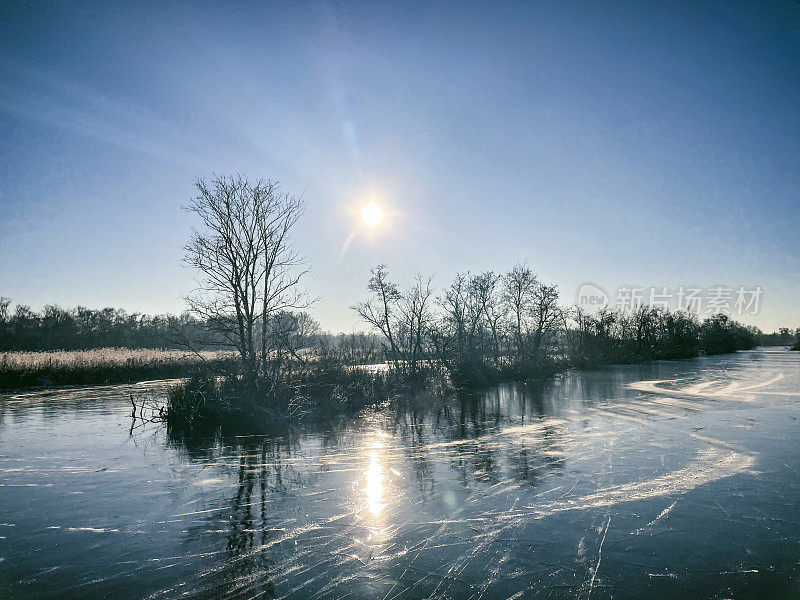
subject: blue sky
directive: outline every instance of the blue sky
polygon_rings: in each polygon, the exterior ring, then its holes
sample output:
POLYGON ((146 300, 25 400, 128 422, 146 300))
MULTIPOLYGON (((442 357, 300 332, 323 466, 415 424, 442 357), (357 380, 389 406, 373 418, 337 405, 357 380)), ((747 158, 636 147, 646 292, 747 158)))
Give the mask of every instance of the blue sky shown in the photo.
POLYGON ((474 3, 175 3, 11 3, 0 9, 0 294, 39 309, 43 304, 113 306, 148 312, 179 312, 195 277, 179 260, 193 220, 179 208, 192 194, 195 178, 230 172, 280 180, 285 191, 303 195, 308 206, 294 239, 313 267, 308 286, 320 300, 313 310, 327 328, 349 330, 358 325, 347 307, 364 297, 370 267, 385 261, 401 283, 422 270, 443 285, 456 271, 505 270, 521 259, 560 289, 564 304, 572 303, 579 285, 590 280, 611 291, 620 286, 762 286, 761 313, 745 320, 767 329, 800 325, 800 13, 797 3, 474 3), (385 225, 369 233, 358 223, 357 207, 373 196, 388 210, 385 225))

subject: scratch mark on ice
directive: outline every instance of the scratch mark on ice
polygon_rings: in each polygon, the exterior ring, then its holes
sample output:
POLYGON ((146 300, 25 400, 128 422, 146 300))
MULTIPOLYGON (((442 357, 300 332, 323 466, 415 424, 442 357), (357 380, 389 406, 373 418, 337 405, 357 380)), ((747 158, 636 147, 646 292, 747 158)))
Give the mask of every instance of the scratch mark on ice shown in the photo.
POLYGON ((587 600, 589 600, 595 583, 596 577, 600 567, 602 558, 602 550, 603 546, 611 520, 611 516, 609 515, 601 541, 598 551, 598 558, 592 577, 590 584, 589 589, 587 596, 587 600))

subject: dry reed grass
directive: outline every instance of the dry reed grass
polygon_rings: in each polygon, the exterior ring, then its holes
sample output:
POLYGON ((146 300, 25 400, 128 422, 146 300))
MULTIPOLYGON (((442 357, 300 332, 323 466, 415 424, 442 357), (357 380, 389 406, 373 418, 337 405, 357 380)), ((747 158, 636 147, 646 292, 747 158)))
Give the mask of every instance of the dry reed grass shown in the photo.
POLYGON ((202 351, 198 353, 176 350, 102 348, 81 351, 15 352, 0 352, 0 387, 15 388, 44 385, 115 383, 184 376, 197 369, 222 367, 230 364, 235 360, 232 352, 212 351, 202 351))

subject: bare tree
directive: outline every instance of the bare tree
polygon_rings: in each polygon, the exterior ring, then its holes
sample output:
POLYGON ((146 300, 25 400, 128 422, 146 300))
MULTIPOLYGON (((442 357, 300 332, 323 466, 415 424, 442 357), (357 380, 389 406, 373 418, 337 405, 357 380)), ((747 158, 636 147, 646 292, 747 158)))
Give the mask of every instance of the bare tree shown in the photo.
POLYGON ((501 278, 492 271, 488 271, 473 277, 471 284, 478 301, 479 309, 491 334, 493 357, 495 366, 499 365, 503 322, 507 315, 507 307, 502 301, 500 294, 501 278))
POLYGON ((410 287, 402 298, 400 303, 401 327, 404 357, 409 374, 413 375, 417 373, 421 361, 425 356, 426 344, 431 318, 431 306, 432 291, 430 278, 424 279, 418 275, 413 286, 410 287))
POLYGON ((469 274, 457 273, 449 287, 445 289, 442 297, 438 299, 438 303, 444 312, 444 327, 440 328, 442 332, 449 331, 451 340, 449 346, 454 346, 456 356, 460 358, 466 353, 465 349, 467 345, 467 335, 469 316, 468 290, 469 284, 469 274))
POLYGON ((387 355, 395 371, 413 376, 419 372, 421 363, 426 357, 432 314, 431 310, 432 296, 431 280, 417 276, 415 283, 404 292, 388 279, 388 273, 385 265, 380 265, 373 269, 368 288, 373 295, 369 300, 351 307, 365 322, 382 333, 385 341, 384 346, 387 355))
POLYGON ((533 329, 532 350, 535 359, 541 360, 547 353, 551 338, 561 319, 561 311, 557 303, 558 299, 558 292, 555 286, 538 283, 533 291, 532 304, 533 329))
POLYGON ((483 314, 483 309, 480 286, 476 282, 476 277, 468 273, 457 273, 449 287, 444 290, 444 294, 439 300, 439 305, 444 311, 445 330, 449 329, 454 339, 456 353, 459 361, 463 364, 471 363, 481 360, 478 352, 483 314))
POLYGON ((388 270, 386 265, 382 264, 371 270, 371 277, 367 288, 372 294, 372 298, 351 307, 364 321, 382 333, 388 345, 386 349, 395 370, 399 371, 401 367, 401 352, 396 337, 396 321, 399 310, 398 303, 402 297, 397 285, 388 280, 388 270))
POLYGON ((518 360, 523 360, 526 355, 526 341, 528 330, 531 307, 538 284, 536 276, 531 269, 522 264, 518 264, 503 277, 504 291, 504 299, 508 307, 516 346, 518 360))
POLYGON ((210 183, 200 180, 196 184, 198 194, 185 208, 200 217, 201 227, 195 229, 187 246, 185 261, 201 273, 200 288, 187 298, 190 308, 216 335, 221 337, 239 353, 245 377, 253 382, 266 373, 271 353, 286 337, 271 335, 272 321, 281 312, 308 307, 308 296, 299 284, 306 271, 303 260, 290 245, 289 233, 304 211, 303 199, 280 193, 277 182, 259 180, 251 184, 244 175, 214 177, 210 183))

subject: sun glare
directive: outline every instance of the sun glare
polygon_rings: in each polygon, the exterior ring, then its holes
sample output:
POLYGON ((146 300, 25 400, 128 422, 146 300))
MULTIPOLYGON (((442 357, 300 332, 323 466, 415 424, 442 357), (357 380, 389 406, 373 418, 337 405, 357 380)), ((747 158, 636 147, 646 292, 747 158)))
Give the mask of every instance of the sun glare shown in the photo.
POLYGON ((383 213, 380 207, 374 203, 368 203, 362 207, 361 212, 362 219, 369 227, 376 227, 383 221, 383 213))
POLYGON ((383 502, 384 486, 384 474, 380 459, 380 455, 378 446, 370 452, 370 464, 365 472, 366 484, 364 490, 366 494, 368 509, 373 516, 378 516, 385 506, 383 502))

